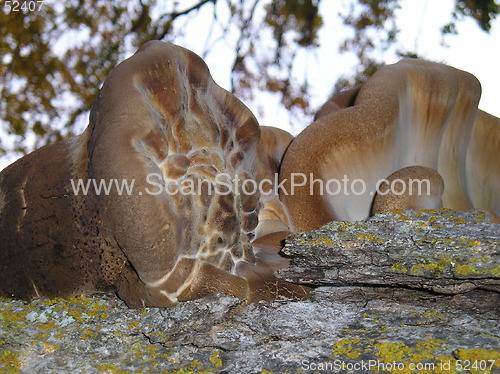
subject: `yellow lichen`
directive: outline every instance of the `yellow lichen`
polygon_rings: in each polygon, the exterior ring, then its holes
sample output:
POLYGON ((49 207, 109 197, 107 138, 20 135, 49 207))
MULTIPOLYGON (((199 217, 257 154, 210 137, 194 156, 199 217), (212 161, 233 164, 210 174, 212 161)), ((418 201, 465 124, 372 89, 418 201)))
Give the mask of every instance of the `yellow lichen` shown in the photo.
POLYGON ((391 268, 391 271, 393 271, 401 273, 407 273, 408 271, 408 269, 404 267, 401 263, 397 262, 393 264, 391 268))
POLYGON ((45 332, 43 333, 35 333, 32 337, 38 341, 41 341, 46 340, 49 336, 49 334, 45 332))
POLYGON ((449 268, 451 264, 450 259, 444 258, 437 261, 431 261, 423 262, 413 266, 410 270, 410 274, 419 275, 424 274, 424 270, 432 272, 437 275, 441 275, 445 269, 449 268))
POLYGON ((444 319, 444 316, 440 313, 439 313, 434 310, 430 310, 422 315, 423 317, 428 318, 433 317, 439 319, 444 319))
POLYGON ((453 353, 457 360, 455 364, 458 362, 465 368, 466 365, 468 371, 472 374, 489 374, 493 372, 493 367, 500 368, 500 351, 491 350, 485 349, 467 349, 459 348, 453 353))
MULTIPOLYGON (((345 338, 336 343, 333 349, 333 355, 342 355, 349 358, 354 359, 364 354, 375 355, 376 362, 381 364, 379 368, 370 368, 375 372, 383 372, 407 374, 429 374, 433 373, 452 374, 464 372, 458 368, 468 365, 468 372, 475 374, 490 374, 492 366, 500 367, 500 351, 490 349, 469 349, 459 348, 449 357, 439 352, 447 349, 447 342, 443 340, 429 340, 417 342, 413 347, 404 342, 380 342, 384 338, 380 336, 376 339, 367 339, 363 341, 356 338, 351 339, 345 338), (488 363, 489 370, 483 370, 488 363)), ((432 310, 421 315, 425 317, 434 317, 440 319, 444 317, 440 314, 432 310)))
POLYGON ((328 235, 324 234, 322 234, 314 233, 311 237, 305 238, 301 240, 301 244, 314 245, 322 245, 331 246, 335 244, 335 241, 331 239, 328 235))
MULTIPOLYGON (((424 362, 437 361, 436 352, 444 345, 445 341, 441 340, 429 340, 427 341, 418 342, 415 347, 410 347, 403 343, 384 342, 375 344, 376 351, 376 355, 380 357, 380 361, 384 363, 391 363, 396 362, 404 364, 406 369, 394 368, 394 370, 387 370, 391 373, 412 373, 416 371, 411 370, 411 364, 416 364, 424 362)), ((423 373, 427 372, 431 373, 433 371, 420 371, 418 372, 423 373)))
POLYGON ((489 271, 492 275, 496 277, 500 277, 500 264, 498 265, 494 268, 489 271))
POLYGON ((57 327, 54 321, 47 321, 49 322, 39 323, 35 326, 39 329, 44 330, 51 330, 56 328, 57 327))
POLYGON ((21 325, 26 326, 22 323, 26 321, 26 315, 30 312, 27 310, 17 311, 13 310, 12 306, 11 305, 7 305, 0 316, 0 319, 8 322, 19 323, 17 327, 21 325))
POLYGON ((475 268, 472 264, 467 264, 463 265, 459 263, 456 263, 455 265, 456 273, 464 276, 474 274, 478 274, 481 273, 477 270, 475 268))
POLYGON ((59 298, 56 298, 52 299, 47 299, 40 301, 40 304, 43 305, 48 306, 52 306, 57 304, 61 302, 66 302, 66 300, 59 298))
POLYGON ((130 329, 134 329, 139 325, 139 321, 133 321, 135 322, 131 322, 128 327, 130 329))
POLYGON ((99 370, 102 372, 106 373, 119 374, 128 374, 131 372, 129 371, 123 370, 114 365, 110 364, 104 364, 99 366, 99 370))
POLYGON ((462 218, 459 218, 451 216, 447 219, 453 220, 455 224, 465 224, 468 222, 462 218))
POLYGON ((474 216, 478 223, 479 222, 488 222, 489 220, 487 216, 484 212, 477 212, 474 216))
POLYGON ((219 350, 215 350, 209 358, 209 362, 210 362, 217 368, 221 368, 222 366, 222 361, 220 357, 220 355, 221 355, 219 350))
POLYGON ((0 352, 0 369, 2 373, 9 374, 18 373, 20 369, 20 364, 19 360, 20 354, 7 350, 8 351, 4 351, 0 352))
POLYGON ((343 355, 349 358, 356 359, 362 354, 357 350, 359 347, 353 347, 361 345, 359 339, 343 339, 337 342, 334 347, 333 352, 334 355, 337 356, 343 355))
POLYGON ((45 342, 44 341, 43 346, 45 351, 51 353, 55 351, 61 347, 60 345, 49 344, 45 342))
POLYGON ((79 338, 87 340, 92 340, 96 338, 98 334, 98 332, 90 329, 87 329, 83 331, 81 337, 79 338))
POLYGON ((361 233, 357 233, 355 234, 357 238, 362 240, 375 242, 378 243, 382 243, 386 242, 382 239, 373 234, 361 233))

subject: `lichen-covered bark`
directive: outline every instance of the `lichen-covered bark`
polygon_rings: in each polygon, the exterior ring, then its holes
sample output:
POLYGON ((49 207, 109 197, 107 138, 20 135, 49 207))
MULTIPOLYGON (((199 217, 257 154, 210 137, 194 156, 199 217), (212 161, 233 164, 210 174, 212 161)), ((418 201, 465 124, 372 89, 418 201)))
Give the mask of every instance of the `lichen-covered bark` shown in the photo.
MULTIPOLYGON (((483 290, 455 296, 432 295, 424 291, 388 288, 358 287, 322 287, 312 292, 311 300, 303 302, 262 302, 246 305, 236 298, 224 296, 213 296, 183 303, 168 309, 148 308, 141 310, 130 309, 112 295, 98 295, 68 300, 37 300, 31 303, 1 299, 0 304, 0 372, 5 373, 46 373, 50 372, 107 373, 253 373, 371 372, 375 371, 319 370, 334 365, 386 364, 395 362, 402 365, 421 364, 436 365, 425 373, 455 373, 460 360, 470 359, 487 363, 491 370, 474 372, 493 373, 500 368, 500 342, 498 327, 498 295, 483 290), (453 370, 439 371, 439 365, 449 364, 453 370)), ((402 373, 391 369, 380 373, 402 373)), ((407 369, 406 373, 418 373, 407 369)))
POLYGON ((458 212, 450 210, 426 211, 407 211, 383 213, 361 222, 332 222, 315 231, 300 234, 288 239, 283 252, 294 259, 292 266, 279 272, 280 276, 289 281, 313 285, 371 285, 422 288, 445 294, 455 294, 478 288, 500 292, 500 225, 488 222, 487 218, 483 212, 458 212))
MULTIPOLYGON (((495 373, 500 371, 499 292, 479 288, 455 295, 447 295, 429 290, 410 287, 388 286, 368 282, 359 286, 333 285, 313 289, 309 300, 297 302, 277 301, 246 304, 237 298, 218 295, 181 303, 171 308, 131 309, 110 293, 69 299, 40 299, 29 302, 0 298, 0 372, 5 373, 240 373, 425 373, 495 373), (469 372, 459 370, 469 364, 469 372)), ((476 258, 474 253, 491 256, 491 260, 470 261, 478 273, 499 266, 494 247, 489 247, 498 236, 498 228, 468 214, 441 211, 433 213, 416 213, 382 214, 367 223, 343 224, 352 234, 352 243, 364 243, 368 252, 368 242, 378 240, 373 237, 361 239, 355 236, 374 235, 384 239, 383 230, 392 231, 395 238, 402 238, 404 231, 414 244, 421 236, 408 234, 420 226, 429 238, 441 232, 432 246, 437 253, 449 251, 458 256, 458 244, 470 239, 480 243, 463 246, 462 260, 476 258), (369 233, 360 228, 371 225, 383 229, 369 233), (469 236, 472 231, 479 233, 473 239, 469 236)), ((334 235, 327 227, 341 227, 342 223, 333 223, 316 232, 331 234, 316 237, 316 248, 331 248, 334 235)), ((445 267, 440 270, 423 268, 432 280, 436 274, 452 274, 452 270, 445 267)), ((375 251, 372 263, 383 263, 388 270, 394 265, 380 259, 382 255, 375 251)), ((400 260, 401 265, 409 269, 405 275, 412 269, 413 263, 400 260)), ((401 254, 415 247, 401 245, 401 254)), ((290 243, 315 234, 295 237, 290 243)), ((473 282, 486 278, 477 274, 473 282)), ((288 245, 289 253, 297 247, 288 245)), ((362 250, 354 245, 353 252, 362 250)), ((415 279, 424 279, 418 273, 415 279)), ((338 236, 347 235, 340 230, 338 236)), ((304 261, 304 256, 294 260, 304 261)))

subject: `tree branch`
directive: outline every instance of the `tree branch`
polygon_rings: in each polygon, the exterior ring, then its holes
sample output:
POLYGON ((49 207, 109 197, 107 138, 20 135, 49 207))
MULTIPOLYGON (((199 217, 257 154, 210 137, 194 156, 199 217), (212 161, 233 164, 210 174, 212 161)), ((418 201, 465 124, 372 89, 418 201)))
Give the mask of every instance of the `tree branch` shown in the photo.
POLYGON ((195 10, 200 9, 206 4, 210 2, 215 5, 217 0, 202 0, 202 1, 183 11, 179 12, 174 12, 166 14, 160 17, 158 21, 158 26, 157 26, 152 39, 161 40, 167 35, 170 30, 170 26, 173 21, 179 17, 186 15, 195 10), (159 32, 160 24, 165 23, 165 27, 162 32, 159 32), (168 18, 166 22, 163 19, 168 18))

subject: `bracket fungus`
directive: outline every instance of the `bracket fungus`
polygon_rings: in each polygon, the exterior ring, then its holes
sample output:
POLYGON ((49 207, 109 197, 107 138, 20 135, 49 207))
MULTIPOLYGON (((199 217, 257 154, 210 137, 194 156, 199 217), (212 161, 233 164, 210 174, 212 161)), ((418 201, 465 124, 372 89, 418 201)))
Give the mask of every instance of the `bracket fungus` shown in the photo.
POLYGON ((410 204, 411 208, 443 206, 459 209, 481 208, 500 214, 500 120, 476 109, 481 87, 472 75, 443 65, 408 60, 382 69, 363 85, 333 97, 319 112, 316 121, 295 138, 282 130, 260 126, 250 110, 233 95, 215 84, 202 58, 183 48, 154 40, 145 44, 137 53, 117 66, 106 80, 91 111, 89 125, 82 134, 38 149, 0 172, 0 295, 22 298, 71 296, 75 294, 114 290, 130 307, 167 306, 221 291, 249 301, 265 299, 305 299, 308 288, 276 278, 273 271, 287 266, 289 260, 279 255, 281 241, 290 233, 311 229, 333 219, 365 219, 371 211, 376 180, 401 171, 402 178, 423 174, 433 182, 433 197, 417 203, 410 198, 376 196, 375 210, 410 204), (287 187, 292 173, 302 173, 322 179, 361 178, 369 184, 365 195, 311 196, 308 188, 297 188, 294 194, 275 193, 280 183, 287 187), (248 183, 263 187, 248 191, 248 183))
POLYGON ((289 210, 296 231, 311 230, 333 220, 364 220, 373 212, 383 209, 423 209, 443 207, 458 210, 482 209, 500 215, 500 120, 478 109, 481 90, 479 81, 472 74, 441 64, 412 59, 405 59, 395 64, 380 68, 366 83, 335 95, 320 108, 313 123, 303 130, 292 142, 282 161, 280 179, 289 188, 293 173, 307 173, 321 182, 295 188, 295 194, 283 195, 282 200, 289 210), (406 185, 406 190, 394 188, 387 194, 380 189, 380 181, 397 182, 406 185), (331 188, 341 184, 342 188, 332 195, 318 190, 333 181, 338 183, 331 188), (426 188, 411 190, 412 182, 429 182, 426 188))

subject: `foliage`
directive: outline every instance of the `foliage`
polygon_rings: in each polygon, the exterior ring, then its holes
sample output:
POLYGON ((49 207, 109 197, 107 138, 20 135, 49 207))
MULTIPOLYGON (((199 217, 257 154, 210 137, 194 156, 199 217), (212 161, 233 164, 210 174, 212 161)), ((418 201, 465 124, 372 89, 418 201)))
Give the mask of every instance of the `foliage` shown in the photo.
POLYGON ((496 2, 496 0, 468 0, 462 1, 456 0, 455 10, 452 13, 453 21, 445 25, 442 29, 443 33, 457 34, 456 26, 456 22, 462 18, 460 17, 468 16, 474 18, 483 31, 489 31, 491 27, 491 23, 496 17, 496 16, 500 11, 500 7, 496 2))
MULTIPOLYGON (((227 45, 234 53, 231 58, 231 90, 244 100, 252 101, 255 92, 269 92, 279 96, 282 105, 292 116, 311 112, 308 80, 298 81, 293 74, 297 55, 305 50, 310 51, 320 48, 318 34, 323 26, 320 0, 223 0, 181 1, 132 0, 128 1, 108 0, 45 0, 40 11, 7 11, 3 2, 0 14, 0 85, 1 94, 0 111, 3 133, 14 139, 14 146, 0 141, 0 154, 11 151, 23 153, 67 135, 81 131, 98 90, 112 68, 147 41, 152 39, 179 42, 188 27, 197 27, 194 16, 202 12, 212 20, 202 56, 208 54, 218 43, 227 45), (215 29, 219 30, 217 36, 211 32, 215 29)), ((397 40, 396 11, 401 0, 351 0, 348 10, 339 12, 345 27, 353 31, 351 36, 343 39, 339 37, 341 52, 355 53, 360 66, 353 76, 342 77, 336 85, 337 89, 363 81, 384 62, 378 60, 379 51, 389 48, 397 40)), ((460 15, 473 17, 484 30, 488 31, 499 9, 494 0, 457 1, 453 20, 458 20, 460 15)))
POLYGON ((345 40, 339 49, 343 52, 354 51, 358 59, 359 63, 358 68, 351 77, 341 77, 338 81, 335 87, 335 91, 339 92, 344 88, 362 83, 378 69, 384 63, 376 59, 377 52, 385 51, 395 42, 398 31, 395 21, 395 11, 400 8, 399 0, 359 0, 359 4, 351 4, 350 11, 343 15, 344 24, 354 30, 353 36, 345 40), (378 36, 378 40, 374 40, 374 35, 378 36))
POLYGON ((26 151, 25 137, 30 133, 36 134, 35 146, 60 139, 64 135, 73 132, 76 119, 89 110, 101 83, 130 46, 126 43, 128 35, 133 35, 131 40, 134 47, 149 39, 147 27, 149 20, 147 5, 132 6, 125 3, 100 0, 72 0, 64 2, 44 2, 41 11, 0 13, 0 50, 3 57, 0 67, 2 82, 2 100, 0 108, 2 119, 8 123, 7 132, 17 135, 16 151, 26 151), (63 41, 71 46, 66 48, 61 45, 63 41))

